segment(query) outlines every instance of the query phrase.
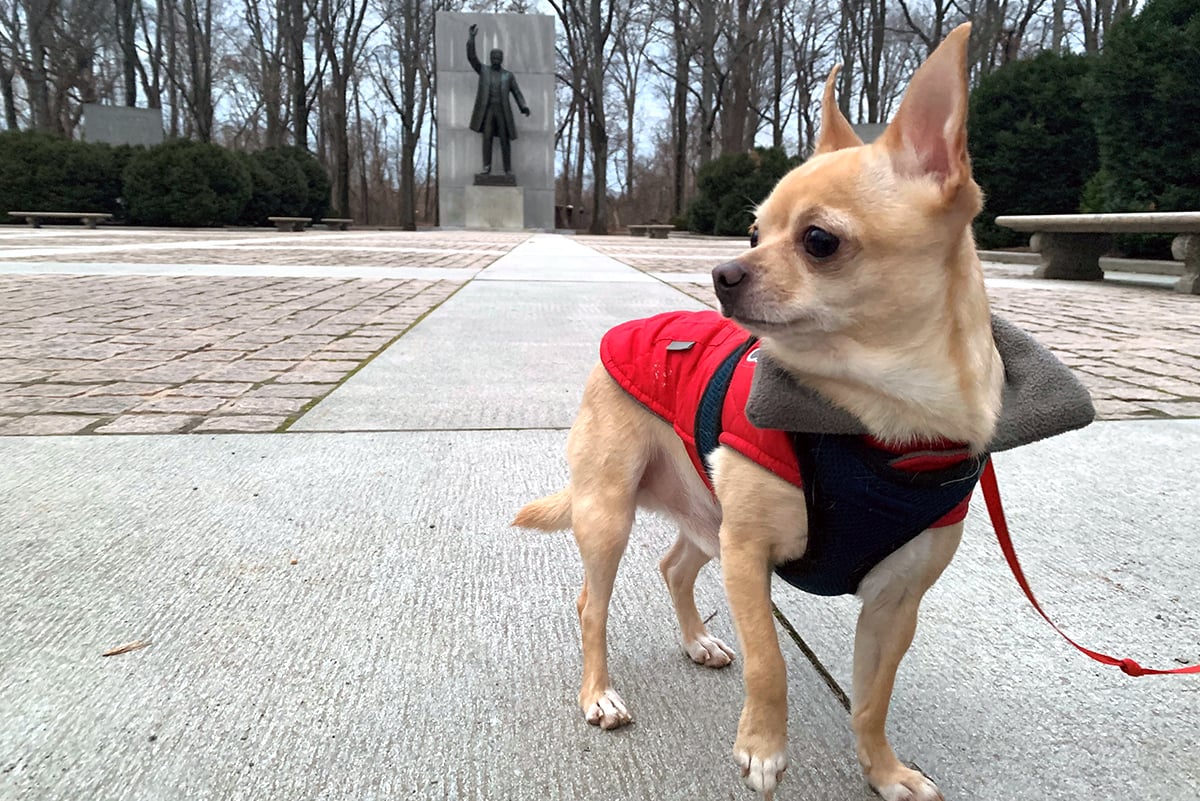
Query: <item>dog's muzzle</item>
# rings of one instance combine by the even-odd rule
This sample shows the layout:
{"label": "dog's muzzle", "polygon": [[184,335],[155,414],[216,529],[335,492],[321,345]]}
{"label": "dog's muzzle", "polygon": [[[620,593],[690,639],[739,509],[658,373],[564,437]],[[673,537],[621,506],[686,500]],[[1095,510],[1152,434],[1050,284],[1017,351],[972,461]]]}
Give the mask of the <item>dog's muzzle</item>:
{"label": "dog's muzzle", "polygon": [[730,317],[742,294],[750,283],[749,273],[741,262],[736,259],[717,266],[712,272],[714,290],[721,304],[723,313]]}

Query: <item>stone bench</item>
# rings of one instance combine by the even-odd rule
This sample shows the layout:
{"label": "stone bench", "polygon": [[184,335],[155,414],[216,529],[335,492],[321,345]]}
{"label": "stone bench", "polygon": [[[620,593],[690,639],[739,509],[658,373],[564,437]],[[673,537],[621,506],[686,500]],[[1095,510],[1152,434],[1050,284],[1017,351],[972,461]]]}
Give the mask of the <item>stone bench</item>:
{"label": "stone bench", "polygon": [[353,222],[353,218],[322,218],[319,222],[325,226],[327,230],[339,230],[344,231],[349,230]]}
{"label": "stone bench", "polygon": [[628,229],[631,236],[648,236],[651,238],[666,239],[671,231],[674,230],[674,225],[646,224],[641,225],[629,225]]}
{"label": "stone bench", "polygon": [[59,219],[64,220],[80,220],[87,228],[92,229],[96,228],[98,222],[112,219],[112,214],[96,212],[51,212],[9,211],[9,216],[19,219],[25,219],[29,227],[40,228],[43,221]]}
{"label": "stone bench", "polygon": [[267,218],[269,222],[275,224],[278,230],[282,232],[303,232],[307,226],[311,223],[311,219],[306,217],[297,217],[273,216]]}
{"label": "stone bench", "polygon": [[1172,243],[1172,255],[1184,264],[1184,275],[1175,283],[1175,291],[1186,294],[1200,294],[1200,212],[1151,212],[1137,213],[998,216],[995,223],[1015,230],[1032,233],[1030,248],[1039,254],[1039,263],[1035,275],[1041,278],[1080,280],[1100,280],[1105,276],[1098,260],[1112,247],[1112,235],[1124,233],[1171,233],[1177,235]]}

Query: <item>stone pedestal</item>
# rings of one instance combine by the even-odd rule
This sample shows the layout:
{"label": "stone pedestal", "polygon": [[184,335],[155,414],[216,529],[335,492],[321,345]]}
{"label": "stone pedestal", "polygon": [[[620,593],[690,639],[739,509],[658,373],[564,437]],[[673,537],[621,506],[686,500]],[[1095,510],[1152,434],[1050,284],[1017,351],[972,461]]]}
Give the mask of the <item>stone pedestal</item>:
{"label": "stone pedestal", "polygon": [[1175,237],[1172,244],[1172,254],[1175,259],[1183,262],[1184,268],[1184,274],[1175,285],[1175,291],[1184,294],[1200,295],[1200,234],[1186,234]]}
{"label": "stone pedestal", "polygon": [[1040,255],[1040,263],[1034,274],[1039,278],[1074,280],[1103,280],[1103,271],[1099,265],[1099,258],[1112,248],[1112,237],[1105,233],[1079,233],[1039,232],[1032,235],[1030,243],[1031,249]]}
{"label": "stone pedestal", "polygon": [[524,216],[525,200],[523,187],[503,186],[471,185],[464,188],[464,201],[465,227],[473,229],[508,230],[519,230],[525,227]]}

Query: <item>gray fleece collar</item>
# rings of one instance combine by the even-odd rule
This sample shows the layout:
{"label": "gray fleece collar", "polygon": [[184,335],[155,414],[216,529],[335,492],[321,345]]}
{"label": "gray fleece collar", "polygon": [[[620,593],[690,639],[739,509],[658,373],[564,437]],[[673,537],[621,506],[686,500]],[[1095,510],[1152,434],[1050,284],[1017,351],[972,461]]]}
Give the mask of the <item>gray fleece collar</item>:
{"label": "gray fleece collar", "polygon": [[[1094,420],[1095,413],[1090,395],[1071,370],[1023,330],[1011,323],[992,315],[993,337],[1005,368],[1005,381],[1001,414],[994,437],[987,447],[988,452],[999,452],[1086,426]],[[762,353],[756,367],[746,412],[748,420],[757,427],[809,433],[864,435],[869,433],[859,419],[800,383],[782,367]]]}

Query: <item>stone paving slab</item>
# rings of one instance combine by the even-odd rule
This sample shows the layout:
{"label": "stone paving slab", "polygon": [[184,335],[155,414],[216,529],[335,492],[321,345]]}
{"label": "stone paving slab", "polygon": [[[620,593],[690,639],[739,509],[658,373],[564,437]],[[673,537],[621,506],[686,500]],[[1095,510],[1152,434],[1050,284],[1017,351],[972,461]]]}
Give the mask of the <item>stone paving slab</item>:
{"label": "stone paving slab", "polygon": [[[1072,649],[1030,607],[1005,564],[977,492],[960,552],[923,605],[917,638],[900,671],[889,727],[899,752],[933,773],[949,799],[1000,798],[1012,800],[1137,798],[1158,801],[1200,798],[1200,676],[1127,677],[1115,668],[1098,665]],[[1200,596],[1195,477],[1200,458],[1200,421],[1099,422],[1089,428],[996,456],[996,468],[1014,543],[1034,590],[1052,619],[1080,644],[1157,669],[1200,663]],[[775,582],[775,602],[843,688],[850,687],[852,637],[859,604],[854,598],[816,598]]]}
{"label": "stone paving slab", "polygon": [[588,373],[599,358],[598,342],[605,331],[624,320],[677,308],[700,308],[675,290],[660,283],[574,282],[474,281],[457,294],[293,425],[294,430],[314,431],[472,428],[569,427],[574,419]]}
{"label": "stone paving slab", "polygon": [[410,249],[436,253],[484,251],[486,255],[498,256],[530,237],[526,233],[492,234],[485,232],[423,231],[418,232],[361,230],[345,232],[311,231],[290,235],[264,229],[203,229],[191,234],[174,229],[163,229],[159,238],[139,230],[119,231],[113,228],[102,237],[89,237],[80,230],[69,236],[44,237],[29,229],[26,235],[0,238],[0,260],[62,259],[105,262],[170,261],[176,258],[197,258],[196,253],[238,252],[251,254],[278,249],[285,251],[331,250],[337,252],[365,249],[382,249],[387,252],[401,252]]}
{"label": "stone paving slab", "polygon": [[[178,249],[161,249],[145,252],[122,251],[90,255],[86,263],[127,265],[152,264],[205,265],[218,263],[218,256],[229,264],[243,266],[257,265],[322,267],[335,274],[343,268],[367,266],[408,269],[485,268],[504,252],[471,250],[405,251],[400,249],[306,248],[226,248],[185,246]],[[52,253],[43,255],[21,256],[21,263],[61,262],[64,253]],[[76,258],[89,254],[69,253]]]}
{"label": "stone paving slab", "polygon": [[653,279],[636,270],[577,241],[572,237],[540,234],[533,236],[479,274],[479,280],[528,281],[552,282],[557,281],[610,281],[630,283],[650,283]]}
{"label": "stone paving slab", "polygon": [[[394,266],[350,265],[345,263],[323,264],[286,264],[268,263],[246,264],[227,263],[93,262],[75,262],[45,261],[38,262],[0,261],[0,275],[106,275],[211,276],[234,277],[250,276],[284,278],[374,278],[466,281],[476,277],[483,265],[470,267]],[[463,264],[462,260],[453,260],[451,264]]]}
{"label": "stone paving slab", "polygon": [[276,430],[335,386],[458,288],[462,282],[402,280],[95,276],[0,276],[0,434],[174,433],[192,430]]}
{"label": "stone paving slab", "polygon": [[[674,536],[659,520],[640,526],[617,585],[610,627],[613,677],[637,718],[634,726],[607,733],[586,725],[575,704],[580,662],[575,608],[581,570],[571,537],[513,531],[506,524],[519,504],[561,482],[563,432],[7,439],[0,441],[0,460],[23,470],[0,472],[0,518],[17,523],[0,527],[0,723],[0,797],[8,799],[319,799],[353,801],[369,798],[545,799],[746,799],[730,753],[741,702],[740,667],[715,672],[691,664],[677,644],[673,614],[655,563]],[[789,648],[792,754],[786,797],[825,801],[869,801],[855,761],[845,712],[797,649]],[[717,636],[732,637],[716,569],[708,566],[697,584],[699,604]],[[151,643],[145,648],[105,659],[101,653],[137,639]]]}

